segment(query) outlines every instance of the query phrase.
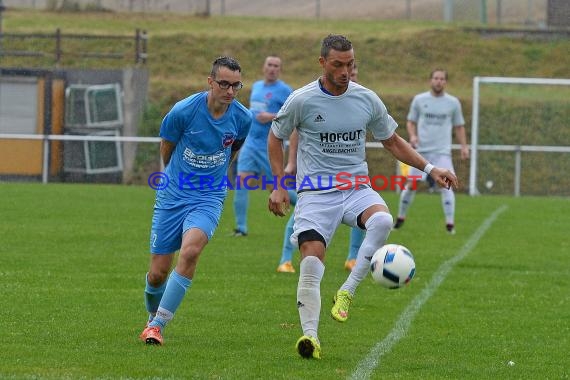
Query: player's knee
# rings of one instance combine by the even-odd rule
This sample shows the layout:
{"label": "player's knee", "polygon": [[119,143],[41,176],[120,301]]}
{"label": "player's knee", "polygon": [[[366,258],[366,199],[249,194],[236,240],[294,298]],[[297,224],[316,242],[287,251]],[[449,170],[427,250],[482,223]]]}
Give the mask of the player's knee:
{"label": "player's knee", "polygon": [[169,271],[167,270],[154,269],[150,268],[152,269],[148,272],[147,279],[149,284],[154,287],[158,287],[165,283],[167,279]]}
{"label": "player's knee", "polygon": [[393,222],[393,218],[391,214],[386,212],[376,212],[370,216],[366,222],[365,225],[367,231],[376,230],[388,230],[392,228]]}
{"label": "player's knee", "polygon": [[200,255],[204,247],[200,244],[183,244],[180,250],[179,255],[178,261],[180,265],[184,265],[185,267],[194,266],[197,264]]}
{"label": "player's knee", "polygon": [[322,242],[325,246],[326,248],[326,242],[324,238],[320,233],[313,229],[305,231],[304,231],[300,233],[299,234],[297,239],[299,248],[300,248],[303,243],[307,242],[318,241]]}

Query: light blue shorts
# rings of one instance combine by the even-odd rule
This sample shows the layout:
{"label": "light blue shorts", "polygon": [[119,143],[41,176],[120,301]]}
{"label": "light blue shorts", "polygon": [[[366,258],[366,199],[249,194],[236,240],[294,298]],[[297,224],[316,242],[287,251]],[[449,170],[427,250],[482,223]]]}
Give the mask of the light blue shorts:
{"label": "light blue shorts", "polygon": [[202,193],[198,200],[184,200],[184,203],[178,203],[157,199],[155,203],[150,236],[150,252],[154,254],[170,254],[180,249],[184,233],[191,228],[197,228],[203,231],[207,236],[208,240],[211,239],[219,223],[223,207],[223,198],[217,197],[209,197]]}
{"label": "light blue shorts", "polygon": [[252,144],[246,144],[241,150],[238,157],[237,168],[238,173],[253,173],[257,175],[265,174],[266,175],[271,176],[271,169],[267,153],[266,145],[257,147]]}

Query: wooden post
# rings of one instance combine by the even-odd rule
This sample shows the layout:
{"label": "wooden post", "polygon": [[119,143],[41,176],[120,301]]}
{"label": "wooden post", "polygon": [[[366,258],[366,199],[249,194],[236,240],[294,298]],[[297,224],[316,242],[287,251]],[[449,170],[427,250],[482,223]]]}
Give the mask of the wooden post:
{"label": "wooden post", "polygon": [[141,63],[140,62],[141,59],[140,54],[140,29],[137,28],[135,32],[135,64]]}
{"label": "wooden post", "polygon": [[58,27],[56,30],[55,39],[56,39],[55,58],[55,62],[56,66],[59,66],[61,59],[62,54],[61,47],[61,31]]}

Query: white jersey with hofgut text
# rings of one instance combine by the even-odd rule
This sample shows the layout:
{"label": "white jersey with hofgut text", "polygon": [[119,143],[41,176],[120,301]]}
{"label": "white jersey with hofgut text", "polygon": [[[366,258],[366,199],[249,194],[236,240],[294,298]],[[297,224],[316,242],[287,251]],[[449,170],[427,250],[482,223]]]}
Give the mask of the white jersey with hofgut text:
{"label": "white jersey with hofgut text", "polygon": [[298,191],[304,190],[327,189],[338,184],[337,175],[341,173],[348,173],[353,177],[357,175],[368,175],[368,168],[365,158],[366,131],[370,131],[376,140],[385,140],[392,136],[398,125],[389,114],[385,106],[376,93],[354,82],[350,82],[345,93],[335,96],[325,93],[317,80],[293,92],[275,117],[271,127],[275,136],[281,139],[287,140],[296,127],[299,137],[296,185]]}

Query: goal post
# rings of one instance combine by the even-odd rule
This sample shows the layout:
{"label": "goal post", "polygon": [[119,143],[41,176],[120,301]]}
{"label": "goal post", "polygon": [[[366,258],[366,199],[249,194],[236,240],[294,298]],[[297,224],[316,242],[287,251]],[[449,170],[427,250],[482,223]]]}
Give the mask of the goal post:
{"label": "goal post", "polygon": [[[480,77],[476,76],[473,80],[473,93],[471,139],[471,157],[469,179],[469,194],[472,196],[481,194],[480,189],[481,181],[487,181],[484,186],[487,190],[493,187],[494,181],[480,178],[481,152],[507,152],[513,156],[513,162],[494,171],[512,178],[512,189],[515,196],[521,195],[521,177],[524,153],[558,153],[563,159],[558,161],[558,170],[562,164],[562,171],[557,174],[562,181],[567,166],[570,166],[570,106],[570,79],[556,78]],[[515,85],[513,89],[498,88],[489,96],[493,98],[490,103],[500,108],[502,115],[487,115],[487,124],[490,119],[496,119],[491,127],[481,121],[481,103],[486,100],[481,94],[481,84],[502,85]],[[545,86],[535,92],[526,88],[515,87],[516,85]],[[504,116],[510,112],[514,115],[512,126],[509,118]],[[505,110],[507,102],[515,105],[512,110]],[[481,133],[486,133],[485,143],[481,143]],[[499,136],[496,130],[502,128],[506,130]],[[545,158],[541,162],[553,162],[552,158]],[[551,190],[546,190],[546,194],[537,194],[542,195],[553,194]],[[540,116],[534,115],[535,110],[543,114]],[[554,191],[554,195],[570,195],[567,193],[559,194]],[[496,129],[493,131],[485,130],[486,127]],[[569,187],[564,183],[559,188]],[[508,172],[502,171],[508,166]],[[556,173],[549,176],[555,177]]]}

